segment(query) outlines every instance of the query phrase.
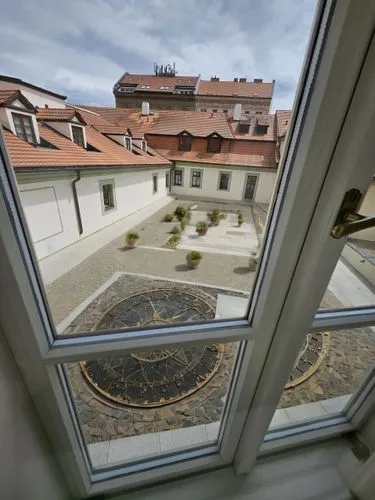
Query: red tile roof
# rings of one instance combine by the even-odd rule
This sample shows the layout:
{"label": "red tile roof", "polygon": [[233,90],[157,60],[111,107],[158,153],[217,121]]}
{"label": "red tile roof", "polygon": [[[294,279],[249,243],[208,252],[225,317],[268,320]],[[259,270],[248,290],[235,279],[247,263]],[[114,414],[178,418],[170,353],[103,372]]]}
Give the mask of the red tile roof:
{"label": "red tile roof", "polygon": [[[125,73],[117,83],[119,85],[130,86],[134,86],[137,92],[139,91],[146,92],[160,92],[165,93],[174,91],[176,86],[191,87],[195,88],[198,81],[198,76],[181,76],[169,77],[150,75],[145,75]],[[161,87],[170,87],[167,89],[161,89]],[[145,86],[150,88],[141,88]]]}
{"label": "red tile roof", "polygon": [[287,131],[289,127],[290,121],[292,114],[292,110],[277,110],[276,112],[277,136],[281,137],[285,136]]}
{"label": "red tile roof", "polygon": [[158,152],[171,161],[175,160],[191,162],[215,164],[226,166],[225,165],[244,167],[252,167],[275,168],[276,166],[275,162],[269,156],[244,154],[224,153],[207,153],[191,151],[189,152],[184,152],[173,150],[164,150],[158,149]]}
{"label": "red tile roof", "polygon": [[78,118],[81,123],[85,124],[85,120],[82,117],[79,112],[72,108],[38,108],[36,116],[37,120],[50,121],[71,121],[74,117]]}
{"label": "red tile roof", "polygon": [[[237,139],[248,140],[271,141],[276,141],[275,128],[275,119],[274,115],[268,114],[250,114],[248,115],[243,115],[240,121],[236,122],[232,120],[231,123],[234,135]],[[244,134],[239,132],[239,125],[247,123],[249,124],[249,132]],[[267,125],[267,134],[259,134],[257,126],[258,125]]]}
{"label": "red tile roof", "polygon": [[19,90],[15,89],[0,89],[0,106],[10,106],[15,100],[19,100],[27,109],[34,112],[35,108],[34,107],[30,102]]}
{"label": "red tile roof", "polygon": [[21,139],[8,130],[4,130],[5,141],[14,168],[41,167],[80,167],[84,168],[97,167],[107,168],[112,166],[123,167],[128,166],[167,165],[168,161],[159,155],[151,156],[145,153],[137,155],[108,138],[91,126],[86,126],[87,142],[100,151],[96,152],[85,150],[55,130],[45,123],[39,123],[40,137],[55,146],[59,149],[53,149],[45,147],[34,146]]}
{"label": "red tile roof", "polygon": [[5,90],[0,89],[0,105],[6,104],[14,98],[18,93],[18,91],[13,89],[3,89]]}
{"label": "red tile roof", "polygon": [[201,80],[199,84],[197,95],[201,96],[205,95],[210,96],[232,96],[245,97],[272,98],[274,83],[268,83],[245,82],[223,81],[219,81]]}
{"label": "red tile roof", "polygon": [[27,87],[58,98],[65,100],[67,97],[63,95],[59,94],[33,84],[26,82],[21,79],[4,75],[0,75],[0,81],[3,81]]}

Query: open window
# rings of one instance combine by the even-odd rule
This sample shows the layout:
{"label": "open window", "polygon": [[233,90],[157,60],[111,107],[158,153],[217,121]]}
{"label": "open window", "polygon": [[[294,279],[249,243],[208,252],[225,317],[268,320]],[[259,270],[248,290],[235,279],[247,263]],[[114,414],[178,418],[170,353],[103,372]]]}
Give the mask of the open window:
{"label": "open window", "polygon": [[[202,214],[205,201],[174,204],[161,223],[159,213],[146,225],[134,216],[125,235],[82,262],[79,270],[76,265],[59,282],[45,288],[30,237],[13,170],[2,150],[0,190],[4,208],[0,223],[2,261],[1,288],[9,290],[0,303],[1,325],[29,388],[53,446],[60,457],[65,476],[78,498],[138,487],[212,469],[233,466],[238,474],[249,474],[257,457],[360,429],[374,408],[372,398],[374,383],[373,359],[365,366],[354,366],[351,346],[363,346],[363,352],[371,352],[375,322],[375,296],[370,296],[365,307],[331,298],[340,286],[347,293],[348,268],[342,273],[341,253],[346,250],[347,238],[336,238],[333,228],[349,221],[337,218],[346,193],[358,189],[358,209],[373,178],[375,111],[375,45],[372,41],[375,7],[369,3],[366,11],[356,2],[320,3],[282,156],[268,210],[244,199],[236,213],[209,204]],[[346,361],[342,378],[355,378],[355,386],[335,386],[335,396],[331,386],[304,385],[303,396],[316,399],[307,403],[293,398],[293,385],[308,382],[323,365],[332,363],[326,352]],[[186,166],[193,187],[215,188],[217,173],[212,167],[205,172],[205,183],[202,187],[202,168]],[[232,190],[242,191],[248,175],[262,175],[261,168],[251,164],[233,170]],[[138,199],[152,192],[136,181],[121,197],[121,204],[131,199],[133,209]],[[103,179],[103,205],[112,205],[110,182]],[[166,225],[177,218],[179,226],[166,242]],[[157,190],[157,178],[146,170],[147,184]],[[190,249],[179,262],[177,245]],[[345,351],[335,351],[338,341],[349,346]],[[264,178],[258,181],[257,193],[265,189]],[[133,248],[140,237],[146,244],[137,250]],[[260,247],[255,225],[262,228]],[[229,277],[241,286],[222,282]],[[344,395],[346,400],[323,403]],[[234,173],[239,171],[240,182],[234,183]],[[164,226],[160,234],[154,230],[159,223]],[[339,261],[339,278],[333,273]],[[227,255],[236,243],[236,254]],[[160,245],[154,252],[147,246]],[[329,286],[330,275],[337,280]],[[223,245],[225,258],[219,259]],[[200,247],[189,248],[192,241]],[[292,405],[300,410],[290,413]],[[176,271],[185,275],[176,279]]]}

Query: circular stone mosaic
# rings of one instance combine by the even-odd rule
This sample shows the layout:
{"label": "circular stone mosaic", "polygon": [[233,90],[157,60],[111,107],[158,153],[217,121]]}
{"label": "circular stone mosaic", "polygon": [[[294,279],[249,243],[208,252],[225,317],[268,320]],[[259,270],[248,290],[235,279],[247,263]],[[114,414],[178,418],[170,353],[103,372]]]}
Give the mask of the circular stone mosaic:
{"label": "circular stone mosaic", "polygon": [[[182,399],[204,386],[213,376],[219,368],[224,353],[224,344],[198,345],[154,351],[140,351],[129,353],[116,357],[85,361],[80,364],[85,377],[94,389],[110,400],[125,405],[140,407],[153,407],[162,406]],[[162,325],[191,321],[204,321],[215,317],[214,303],[207,294],[192,293],[171,287],[139,292],[124,299],[107,311],[96,327],[97,330]]]}
{"label": "circular stone mosaic", "polygon": [[308,334],[305,339],[304,343],[298,355],[297,360],[289,377],[287,384],[285,385],[285,389],[290,389],[300,384],[306,380],[317,371],[327,351],[329,339],[329,332],[317,332],[319,333]]}

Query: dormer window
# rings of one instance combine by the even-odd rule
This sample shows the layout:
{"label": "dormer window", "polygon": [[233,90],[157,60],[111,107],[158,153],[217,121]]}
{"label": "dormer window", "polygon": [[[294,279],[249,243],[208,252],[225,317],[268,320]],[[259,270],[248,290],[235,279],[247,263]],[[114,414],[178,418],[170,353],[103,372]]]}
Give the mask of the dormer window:
{"label": "dormer window", "polygon": [[185,132],[179,136],[179,151],[191,151],[191,148],[192,138],[189,134]]}
{"label": "dormer window", "polygon": [[213,135],[209,137],[208,136],[207,148],[207,152],[212,153],[220,153],[221,149],[221,137],[217,135]]}
{"label": "dormer window", "polygon": [[260,124],[258,122],[256,129],[256,133],[259,135],[266,135],[268,130],[268,125]]}
{"label": "dormer window", "polygon": [[31,144],[36,144],[37,142],[36,138],[33,124],[31,116],[19,113],[12,113],[13,120],[16,133],[16,135],[27,142]]}
{"label": "dormer window", "polygon": [[83,128],[79,126],[73,125],[71,125],[72,134],[73,142],[75,143],[83,148],[85,147],[85,143],[84,138]]}
{"label": "dormer window", "polygon": [[130,151],[132,150],[132,141],[131,137],[127,136],[125,136],[125,148]]}
{"label": "dormer window", "polygon": [[250,123],[239,123],[238,128],[238,133],[241,134],[247,134],[249,133]]}

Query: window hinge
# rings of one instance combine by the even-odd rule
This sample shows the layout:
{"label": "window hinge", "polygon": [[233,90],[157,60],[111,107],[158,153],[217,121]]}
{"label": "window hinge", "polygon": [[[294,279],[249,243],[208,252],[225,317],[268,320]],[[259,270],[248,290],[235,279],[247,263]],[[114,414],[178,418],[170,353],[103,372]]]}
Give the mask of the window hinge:
{"label": "window hinge", "polygon": [[368,228],[375,227],[375,217],[366,217],[360,214],[356,211],[359,207],[362,197],[361,191],[357,189],[352,189],[346,192],[335,222],[331,230],[331,236],[336,239],[343,237]]}

